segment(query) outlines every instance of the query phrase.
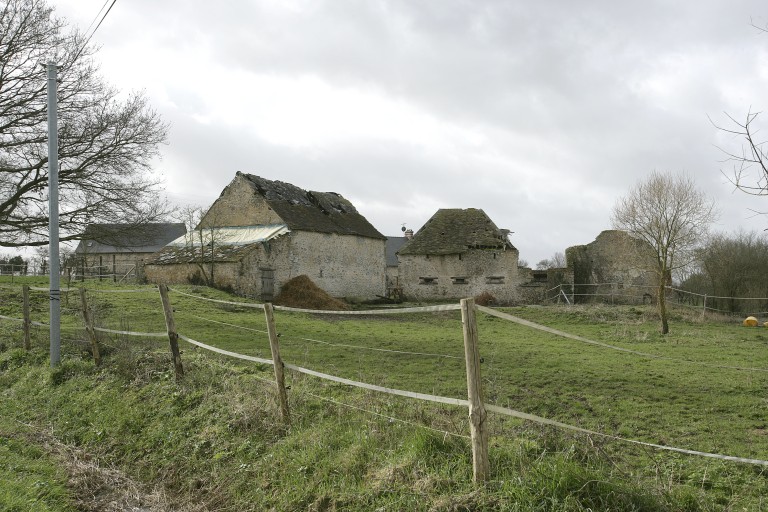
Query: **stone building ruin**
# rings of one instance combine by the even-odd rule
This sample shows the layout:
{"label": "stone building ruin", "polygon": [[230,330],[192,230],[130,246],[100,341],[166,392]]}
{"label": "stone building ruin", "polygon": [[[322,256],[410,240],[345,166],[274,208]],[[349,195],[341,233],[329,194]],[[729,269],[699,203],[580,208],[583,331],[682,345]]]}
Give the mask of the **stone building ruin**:
{"label": "stone building ruin", "polygon": [[604,301],[632,303],[653,302],[657,294],[656,253],[646,242],[633,237],[625,231],[615,230],[607,230],[600,233],[592,243],[569,247],[566,251],[567,270],[572,288],[570,292],[575,302]]}

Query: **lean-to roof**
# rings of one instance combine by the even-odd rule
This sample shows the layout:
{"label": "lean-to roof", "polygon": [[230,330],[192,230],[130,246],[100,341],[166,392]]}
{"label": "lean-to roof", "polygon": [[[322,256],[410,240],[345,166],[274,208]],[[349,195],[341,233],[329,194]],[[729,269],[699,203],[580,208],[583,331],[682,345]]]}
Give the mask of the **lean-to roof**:
{"label": "lean-to roof", "polygon": [[[149,264],[162,265],[196,262],[200,260],[202,251],[202,259],[209,263],[212,258],[214,262],[239,261],[246,252],[252,248],[254,244],[268,242],[290,232],[286,225],[273,225],[229,227],[222,227],[191,232],[174,240],[152,258]],[[213,258],[210,257],[213,250]]]}

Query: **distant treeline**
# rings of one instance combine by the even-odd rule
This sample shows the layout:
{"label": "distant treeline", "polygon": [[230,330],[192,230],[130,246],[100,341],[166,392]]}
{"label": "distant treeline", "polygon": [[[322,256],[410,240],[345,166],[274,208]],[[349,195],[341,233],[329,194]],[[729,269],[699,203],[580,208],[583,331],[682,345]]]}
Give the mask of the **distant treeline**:
{"label": "distant treeline", "polygon": [[720,234],[712,236],[697,252],[695,261],[681,277],[681,288],[687,291],[707,296],[706,307],[728,312],[739,313],[753,313],[761,311],[768,311],[768,238],[753,232],[739,232],[735,234]]}

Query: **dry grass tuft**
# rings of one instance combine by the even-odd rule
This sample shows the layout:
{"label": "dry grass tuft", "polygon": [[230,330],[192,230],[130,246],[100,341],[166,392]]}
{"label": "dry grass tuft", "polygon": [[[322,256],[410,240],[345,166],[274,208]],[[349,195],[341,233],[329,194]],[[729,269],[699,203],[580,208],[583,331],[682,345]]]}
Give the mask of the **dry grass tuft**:
{"label": "dry grass tuft", "polygon": [[130,477],[118,469],[103,467],[85,451],[60,442],[50,433],[40,431],[26,434],[29,440],[54,456],[67,471],[67,485],[72,491],[74,503],[78,510],[100,512],[170,512],[182,509],[192,512],[204,512],[208,510],[200,505],[191,503],[172,503],[168,496],[162,488],[157,486],[150,489]]}

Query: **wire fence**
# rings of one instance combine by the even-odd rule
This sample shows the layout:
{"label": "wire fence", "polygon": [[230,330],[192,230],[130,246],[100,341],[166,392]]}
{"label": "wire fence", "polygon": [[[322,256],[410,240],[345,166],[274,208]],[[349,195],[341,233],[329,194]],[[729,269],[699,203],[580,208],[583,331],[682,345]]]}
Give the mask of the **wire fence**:
{"label": "wire fence", "polygon": [[[624,305],[655,304],[658,296],[658,287],[618,283],[572,284],[560,284],[544,292],[544,304],[601,304]],[[665,286],[665,293],[668,303],[699,311],[703,314],[710,313],[732,316],[768,316],[768,297],[735,297],[701,293],[672,286]]]}
{"label": "wire fence", "polygon": [[[409,390],[362,381],[292,363],[283,362],[273,346],[270,358],[226,349],[177,331],[172,317],[174,308],[169,301],[165,310],[166,330],[149,332],[93,326],[93,332],[125,336],[152,338],[170,337],[172,344],[175,337],[198,348],[227,357],[249,362],[273,366],[276,370],[286,370],[342,385],[405,398],[459,407],[476,407],[471,398],[467,399]],[[469,300],[465,303],[423,307],[356,311],[330,311],[277,307],[273,310],[287,314],[333,315],[337,317],[353,317],[379,315],[437,314],[459,311],[464,315],[467,303],[471,309],[499,320],[510,322],[560,337],[650,360],[660,360],[685,365],[702,366],[716,369],[766,373],[768,369],[746,365],[727,365],[649,353],[596,341],[525,320],[495,309],[477,306]],[[272,305],[250,302],[222,300],[173,289],[177,309],[185,310],[187,303],[206,303],[214,307],[226,307],[241,310],[262,310],[267,314],[266,329],[215,320],[195,314],[190,316],[190,320],[226,327],[236,331],[266,335],[271,345],[278,345],[278,337],[284,342],[298,341],[347,350],[384,353],[400,356],[431,357],[442,359],[465,360],[469,376],[470,357],[468,348],[464,357],[454,354],[412,350],[388,349],[359,344],[334,342],[301,335],[277,336],[273,317],[271,321]],[[715,453],[665,445],[592,430],[495,404],[480,404],[488,412],[570,431],[660,450],[741,463],[768,466],[768,460]],[[156,290],[151,288],[99,290],[95,294],[128,293],[146,293],[156,295]],[[319,398],[337,405],[375,414],[371,411],[324,398]],[[29,321],[9,316],[0,316],[0,320],[17,323]],[[468,322],[465,317],[464,324],[466,344]],[[280,378],[270,381],[280,388]],[[44,322],[31,322],[37,326],[46,327]],[[467,435],[445,432],[462,437]],[[669,289],[674,294],[681,290]],[[215,338],[221,339],[222,333]]]}

